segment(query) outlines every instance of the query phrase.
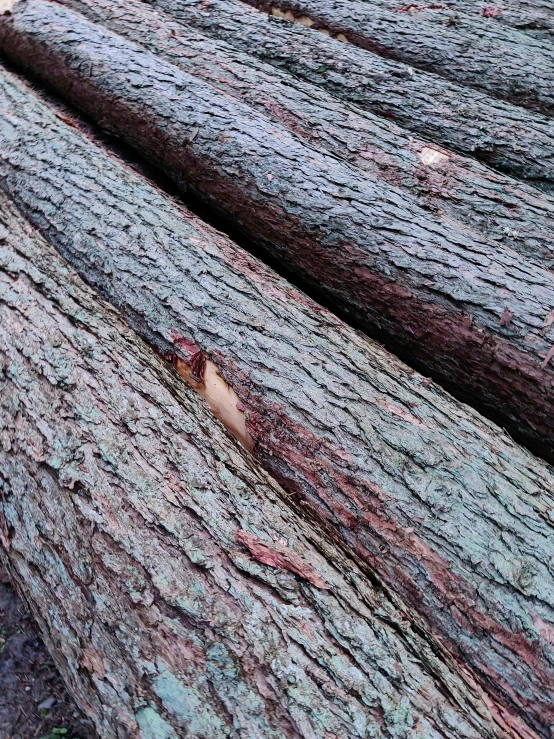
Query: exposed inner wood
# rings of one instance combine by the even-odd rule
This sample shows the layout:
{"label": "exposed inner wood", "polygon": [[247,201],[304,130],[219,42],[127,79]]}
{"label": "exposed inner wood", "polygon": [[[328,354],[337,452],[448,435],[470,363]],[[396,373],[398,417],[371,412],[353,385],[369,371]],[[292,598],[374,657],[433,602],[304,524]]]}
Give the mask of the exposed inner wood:
{"label": "exposed inner wood", "polygon": [[[476,162],[415,137],[400,127],[336,98],[314,85],[302,82],[286,73],[188,27],[136,0],[63,0],[65,4],[146,48],[165,60],[205,81],[225,93],[239,99],[317,148],[323,148],[339,159],[350,162],[369,176],[406,190],[426,209],[458,220],[491,239],[545,267],[554,268],[554,199]],[[434,165],[420,166],[430,157],[434,158]]]}
{"label": "exposed inner wood", "polygon": [[5,13],[11,11],[14,6],[16,5],[19,0],[0,0],[0,14]]}
{"label": "exposed inner wood", "polygon": [[199,394],[207,403],[214,414],[224,425],[240,442],[247,449],[253,451],[254,442],[247,430],[244,412],[244,407],[236,393],[224,380],[214,362],[209,359],[204,359],[204,363],[201,381],[194,375],[193,368],[180,357],[175,356],[172,361],[177,371]]}

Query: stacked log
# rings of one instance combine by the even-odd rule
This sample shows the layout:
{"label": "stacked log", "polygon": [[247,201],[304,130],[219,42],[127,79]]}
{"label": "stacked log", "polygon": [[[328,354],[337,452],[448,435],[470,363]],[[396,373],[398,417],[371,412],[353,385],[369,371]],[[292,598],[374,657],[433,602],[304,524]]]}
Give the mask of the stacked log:
{"label": "stacked log", "polygon": [[438,215],[444,214],[454,218],[542,266],[554,267],[554,199],[539,193],[535,189],[489,169],[473,160],[412,136],[403,129],[356,106],[343,103],[318,87],[300,81],[235,49],[231,45],[211,38],[175,21],[138,0],[64,0],[64,4],[144,47],[161,58],[253,107],[274,122],[285,127],[315,147],[322,147],[339,159],[346,160],[372,177],[407,190],[421,206]]}
{"label": "stacked log", "polygon": [[282,490],[260,471],[181,381],[124,324],[23,220],[2,194],[0,198],[0,311],[1,537],[11,574],[23,591],[68,685],[103,739],[130,737],[175,739],[182,736],[267,738],[323,736],[386,737],[422,733],[426,736],[472,739],[517,735],[492,719],[485,697],[440,650],[435,652],[407,611],[365,580],[360,569],[323,535],[287,506]]}
{"label": "stacked log", "polygon": [[428,4],[415,2],[400,4],[395,0],[374,0],[370,2],[341,0],[247,0],[250,4],[270,11],[274,9],[308,20],[312,26],[322,28],[334,35],[342,35],[347,41],[385,57],[394,59],[484,92],[488,95],[550,115],[554,112],[554,50],[548,41],[530,38],[515,30],[497,25],[492,26],[485,17],[461,13],[438,2]]}
{"label": "stacked log", "polygon": [[497,169],[525,180],[550,192],[554,190],[554,125],[551,119],[446,80],[436,75],[420,71],[318,33],[299,24],[266,15],[245,5],[238,0],[212,0],[208,3],[199,3],[195,0],[148,0],[154,7],[209,35],[226,41],[238,49],[284,70],[290,75],[321,86],[333,95],[393,121],[431,141],[476,158]]}
{"label": "stacked log", "polygon": [[[408,612],[420,613],[428,627],[471,672],[487,695],[495,721],[514,737],[533,735],[517,716],[545,737],[552,722],[554,671],[550,638],[554,625],[554,576],[551,559],[554,478],[552,469],[514,444],[504,433],[322,309],[92,143],[88,137],[62,121],[9,73],[2,73],[0,91],[0,181],[32,221],[86,279],[122,311],[129,323],[195,385],[225,420],[244,417],[242,440],[266,469],[287,488],[290,503],[304,510],[322,531],[316,549],[331,539],[328,561],[342,561],[339,550],[349,553],[346,567],[397,593]],[[171,444],[177,405],[165,399],[167,432],[145,432],[145,460],[179,462]],[[313,551],[300,548],[296,552],[317,571],[334,594],[330,570]],[[124,448],[111,443],[94,437],[108,468],[125,459]],[[236,521],[236,497],[214,503],[214,521]],[[133,432],[138,417],[131,402],[121,405],[128,420],[117,425],[117,434]],[[148,514],[149,527],[159,535],[176,534],[173,518],[161,526]],[[141,377],[138,359],[116,357],[115,364]],[[221,434],[198,439],[199,449],[221,446]],[[158,387],[158,379],[140,394],[144,403]],[[240,534],[250,552],[268,552]],[[449,731],[458,737],[470,729],[456,727],[456,716]],[[269,495],[256,482],[260,506]],[[70,450],[67,463],[74,466],[81,456]],[[189,423],[187,434],[196,439],[197,425]],[[211,490],[209,478],[194,495]],[[449,736],[441,723],[434,730],[438,736]],[[55,414],[56,418],[73,418],[74,411]],[[180,607],[171,585],[160,579]],[[126,517],[118,536],[132,523]],[[285,560],[264,554],[265,562]],[[285,504],[280,496],[275,504],[280,512]],[[177,477],[188,467],[186,455]],[[260,523],[252,533],[262,539]],[[52,449],[66,448],[52,439]]]}
{"label": "stacked log", "polygon": [[357,324],[464,400],[468,400],[509,429],[519,439],[550,460],[554,459],[554,359],[551,313],[554,307],[554,274],[523,259],[447,218],[432,217],[403,191],[367,177],[356,168],[310,146],[254,110],[69,9],[44,0],[24,0],[0,24],[0,47],[18,62],[30,68],[107,129],[113,131],[164,168],[183,189],[191,189],[226,217]]}
{"label": "stacked log", "polygon": [[490,20],[493,25],[500,23],[511,27],[535,37],[549,39],[554,35],[554,9],[550,0],[501,0],[501,2],[484,2],[484,0],[441,0],[441,4],[455,11],[472,14],[477,14]]}

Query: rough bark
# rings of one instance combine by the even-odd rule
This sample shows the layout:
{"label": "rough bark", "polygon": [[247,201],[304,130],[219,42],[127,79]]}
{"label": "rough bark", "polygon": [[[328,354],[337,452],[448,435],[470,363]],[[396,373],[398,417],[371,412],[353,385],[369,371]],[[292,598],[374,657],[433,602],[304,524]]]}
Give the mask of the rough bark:
{"label": "rough bark", "polygon": [[554,8],[551,0],[500,0],[496,2],[487,2],[483,0],[440,0],[442,4],[454,11],[480,15],[491,20],[494,24],[499,23],[512,27],[538,38],[552,39],[554,35]]}
{"label": "rough bark", "polygon": [[102,739],[201,737],[404,737],[494,737],[500,735],[478,691],[413,629],[410,617],[377,588],[371,586],[353,562],[288,507],[281,489],[259,470],[176,375],[169,370],[19,217],[2,195],[0,202],[0,402],[1,536],[9,566],[27,600],[70,687]]}
{"label": "rough bark", "polygon": [[[554,629],[554,575],[552,543],[554,509],[552,469],[520,448],[502,432],[305,297],[219,233],[213,231],[87,140],[81,132],[65,124],[6,72],[1,76],[0,182],[80,273],[123,311],[129,322],[161,353],[171,353],[174,363],[186,376],[193,345],[197,356],[208,358],[237,395],[255,456],[324,530],[368,568],[376,580],[388,583],[472,671],[489,693],[515,709],[545,737],[553,720],[554,659],[551,635]],[[513,731],[525,737],[524,726]],[[514,717],[501,713],[514,726]]]}
{"label": "rough bark", "polygon": [[294,135],[243,104],[67,8],[42,0],[23,0],[0,25],[0,47],[20,63],[32,69],[99,122],[161,165],[183,189],[190,187],[289,268],[368,331],[456,393],[502,423],[529,446],[549,459],[554,459],[554,365],[549,320],[554,304],[554,274],[529,262],[445,217],[431,216],[401,190],[370,179],[354,167],[310,147]]}
{"label": "rough bark", "polygon": [[437,143],[441,143],[460,153],[475,157],[499,170],[523,179],[549,192],[554,191],[554,123],[550,119],[447,81],[435,75],[414,70],[404,65],[311,31],[296,23],[267,16],[235,0],[215,0],[200,4],[195,0],[152,0],[149,4],[210,35],[223,40],[238,49],[284,70],[295,76],[324,88],[333,95],[388,119]]}
{"label": "rough bark", "polygon": [[254,107],[273,121],[286,127],[316,147],[323,147],[336,157],[350,162],[373,177],[407,190],[428,210],[453,217],[543,266],[554,268],[554,200],[474,161],[415,138],[394,124],[341,101],[313,85],[302,82],[233,48],[229,45],[196,32],[137,0],[64,0],[64,4],[137,43],[182,69]]}
{"label": "rough bark", "polygon": [[373,0],[369,2],[342,0],[245,0],[252,5],[270,12],[275,9],[303,18],[334,35],[342,34],[347,41],[376,54],[412,65],[417,68],[484,92],[488,95],[550,115],[554,112],[554,50],[549,42],[531,38],[517,31],[491,23],[485,18],[456,12],[439,2],[430,4],[411,2],[400,4],[395,0]]}

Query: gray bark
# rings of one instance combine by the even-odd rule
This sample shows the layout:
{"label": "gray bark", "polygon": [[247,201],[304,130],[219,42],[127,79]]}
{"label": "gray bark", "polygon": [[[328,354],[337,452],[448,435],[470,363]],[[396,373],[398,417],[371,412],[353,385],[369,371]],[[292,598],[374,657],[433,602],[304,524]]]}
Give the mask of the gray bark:
{"label": "gray bark", "polygon": [[516,711],[546,738],[554,721],[554,657],[551,636],[554,630],[553,470],[514,444],[502,431],[406,367],[379,346],[341,323],[218,233],[210,229],[65,123],[8,73],[0,77],[0,183],[88,282],[98,287],[160,353],[168,353],[186,377],[192,346],[212,363],[236,394],[245,416],[247,438],[257,458],[319,526],[381,583],[386,582],[469,669],[491,696],[506,706],[494,710],[522,737],[527,732],[506,707]]}
{"label": "gray bark", "polygon": [[198,30],[225,41],[236,48],[284,70],[297,77],[320,86],[336,97],[346,100],[415,132],[435,143],[441,143],[458,152],[472,156],[499,170],[523,179],[549,192],[554,191],[554,123],[549,118],[506,103],[465,87],[451,83],[435,75],[411,69],[407,66],[314,32],[298,24],[277,18],[270,18],[236,0],[215,0],[200,4],[195,0],[151,0],[150,4]]}
{"label": "gray bark", "polygon": [[343,34],[348,41],[371,52],[412,65],[419,69],[431,72],[464,86],[472,87],[494,97],[550,115],[554,112],[554,50],[549,42],[531,38],[515,30],[490,23],[486,18],[456,12],[440,3],[410,3],[400,4],[395,0],[374,0],[370,3],[345,0],[245,0],[252,5],[270,11],[277,9],[313,21],[314,28],[323,28],[333,35]]}
{"label": "gray bark", "polygon": [[32,69],[104,126],[161,165],[182,188],[190,188],[252,238],[358,324],[457,394],[499,421],[532,449],[554,460],[554,366],[549,317],[554,305],[554,274],[531,263],[449,219],[431,216],[403,191],[367,177],[356,168],[308,146],[303,141],[245,105],[65,7],[42,0],[24,0],[0,25],[0,47],[18,62]]}
{"label": "gray bark", "polygon": [[433,214],[450,216],[543,266],[554,268],[554,199],[465,157],[415,138],[396,125],[337,99],[315,86],[300,81],[235,49],[229,45],[201,34],[136,0],[62,0],[64,4],[146,48],[171,63],[246,103],[316,147],[323,147],[337,158],[348,161],[372,177],[405,189]]}
{"label": "gray bark", "polygon": [[0,535],[9,569],[31,607],[49,647],[74,695],[102,738],[174,739],[178,737],[370,737],[501,737],[478,690],[417,631],[417,624],[382,591],[368,584],[359,568],[303,519],[288,509],[283,491],[257,468],[250,456],[237,445],[175,373],[168,369],[23,221],[2,194],[0,201]]}
{"label": "gray bark", "polygon": [[[498,2],[489,2],[485,0],[440,0],[442,4],[454,11],[478,15],[489,19],[493,25],[498,23],[509,26],[533,36],[550,40],[554,37],[554,7],[551,0],[498,0]],[[373,0],[363,0],[366,1],[373,2]]]}

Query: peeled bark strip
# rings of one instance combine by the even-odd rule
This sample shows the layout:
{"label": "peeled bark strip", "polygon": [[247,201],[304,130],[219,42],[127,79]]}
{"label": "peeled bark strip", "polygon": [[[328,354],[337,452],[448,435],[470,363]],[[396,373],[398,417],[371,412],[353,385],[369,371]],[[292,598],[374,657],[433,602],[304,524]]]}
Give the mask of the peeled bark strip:
{"label": "peeled bark strip", "polygon": [[408,615],[365,581],[357,566],[286,506],[282,493],[232,441],[195,396],[145,346],[20,219],[2,195],[0,202],[0,318],[1,537],[10,569],[30,605],[66,681],[102,739],[133,737],[148,739],[183,737],[261,737],[366,736],[500,737],[479,693],[414,631]]}
{"label": "peeled bark strip", "polygon": [[554,268],[554,199],[539,193],[534,189],[493,171],[471,159],[462,157],[423,140],[418,140],[394,124],[341,101],[313,85],[304,83],[235,49],[229,45],[196,32],[137,0],[62,0],[64,4],[137,43],[182,69],[254,107],[273,121],[286,127],[316,147],[323,147],[338,158],[348,161],[373,177],[409,191],[421,205],[434,213],[453,217],[543,266]]}
{"label": "peeled bark strip", "polygon": [[[10,74],[1,74],[0,181],[43,232],[85,277],[123,311],[131,325],[187,375],[194,355],[196,368],[212,366],[236,393],[256,457],[336,541],[404,598],[495,698],[514,708],[545,737],[554,721],[554,659],[551,636],[554,630],[554,569],[553,565],[554,477],[552,469],[514,444],[505,434],[302,295],[253,258],[160,193],[73,128],[65,124]],[[507,711],[501,714],[519,736],[526,732]],[[554,344],[552,325],[546,333]]]}
{"label": "peeled bark strip", "polygon": [[267,16],[235,0],[210,0],[209,4],[191,0],[152,0],[149,4],[170,14],[180,21],[228,43],[238,49],[282,69],[295,76],[322,87],[335,96],[348,101],[454,150],[474,157],[499,170],[524,180],[548,192],[554,192],[554,123],[550,119],[447,81],[435,75],[414,70],[404,65],[316,33],[298,24]]}
{"label": "peeled bark strip", "polygon": [[65,7],[42,0],[20,2],[0,26],[0,47],[19,62],[31,68],[100,123],[157,162],[184,188],[192,187],[204,199],[366,329],[457,394],[502,423],[520,439],[550,460],[554,459],[554,381],[549,318],[554,305],[554,274],[527,261],[447,218],[432,217],[401,190],[367,178],[355,168],[311,147],[250,108]]}
{"label": "peeled bark strip", "polygon": [[472,87],[494,97],[550,115],[554,114],[554,51],[548,41],[533,39],[517,31],[489,23],[485,18],[455,12],[441,3],[399,3],[395,0],[373,0],[366,2],[351,0],[245,0],[252,5],[270,12],[275,9],[293,14],[334,35],[342,34],[346,40],[371,52],[409,64],[419,69],[431,72],[464,86]]}

